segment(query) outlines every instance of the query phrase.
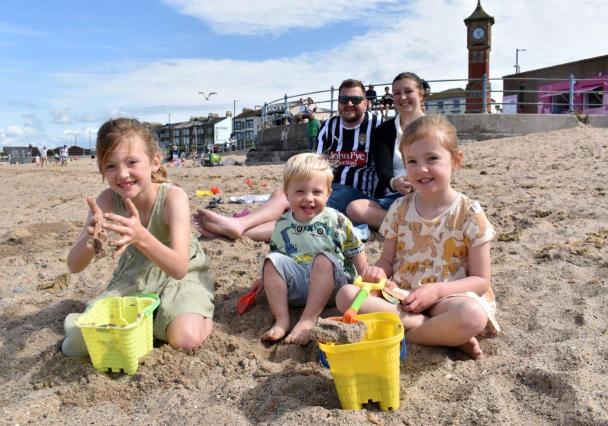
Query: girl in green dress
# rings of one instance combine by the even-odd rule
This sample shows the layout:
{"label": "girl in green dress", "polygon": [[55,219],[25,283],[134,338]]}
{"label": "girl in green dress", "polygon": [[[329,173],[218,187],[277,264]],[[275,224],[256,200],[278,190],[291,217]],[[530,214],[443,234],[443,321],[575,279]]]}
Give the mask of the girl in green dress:
{"label": "girl in green dress", "polygon": [[[99,234],[110,231],[118,236],[112,245],[115,256],[120,256],[118,264],[106,291],[99,297],[132,295],[144,292],[158,293],[160,304],[154,322],[154,336],[175,348],[185,349],[199,347],[212,331],[213,299],[213,283],[208,273],[209,262],[197,238],[190,232],[190,214],[188,197],[180,187],[168,183],[166,170],[161,164],[161,153],[156,139],[144,125],[135,119],[118,118],[110,120],[99,129],[97,141],[97,158],[99,170],[109,187],[100,193],[95,202],[89,199],[90,211],[80,236],[70,251],[67,262],[71,272],[76,273],[85,269],[100,249]],[[66,336],[62,346],[63,353],[72,356],[86,355],[86,348],[79,329],[73,324],[79,314],[69,314],[65,321]]]}

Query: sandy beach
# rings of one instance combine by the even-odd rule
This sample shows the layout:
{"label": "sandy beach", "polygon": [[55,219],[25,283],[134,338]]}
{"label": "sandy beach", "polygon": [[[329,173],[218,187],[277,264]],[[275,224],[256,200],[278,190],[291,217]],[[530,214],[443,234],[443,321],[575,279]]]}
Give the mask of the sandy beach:
{"label": "sandy beach", "polygon": [[[394,412],[341,410],[330,372],[320,366],[316,343],[306,347],[262,344],[259,336],[274,323],[265,299],[241,316],[236,313],[235,302],[257,276],[268,245],[247,240],[203,239],[201,244],[210,258],[215,285],[215,330],[203,347],[193,351],[176,351],[161,342],[143,359],[135,376],[98,373],[87,359],[66,359],[59,350],[66,314],[83,310],[85,304],[105,289],[115,262],[108,257],[95,262],[80,274],[68,274],[66,263],[67,251],[76,240],[87,213],[86,195],[96,195],[105,187],[95,165],[86,160],[72,161],[64,171],[57,168],[38,169],[33,165],[0,165],[3,193],[0,216],[0,424],[266,424],[397,424],[520,425],[543,424],[591,425],[608,424],[608,245],[608,129],[580,128],[465,144],[465,167],[455,174],[454,188],[480,201],[498,234],[492,245],[492,283],[497,299],[501,336],[480,341],[486,356],[478,362],[464,359],[456,350],[408,345],[409,355],[400,367],[400,408]],[[215,210],[226,215],[256,206],[228,203],[228,196],[269,193],[281,183],[281,166],[255,166],[235,165],[207,168],[189,166],[169,169],[170,178],[189,193],[191,210],[208,205],[209,197],[195,197],[195,190],[219,186],[224,202]],[[368,257],[374,262],[381,252],[381,239],[376,233],[366,245]],[[292,310],[292,320],[302,311]],[[231,158],[244,163],[243,155]],[[253,179],[251,188],[243,181]]]}

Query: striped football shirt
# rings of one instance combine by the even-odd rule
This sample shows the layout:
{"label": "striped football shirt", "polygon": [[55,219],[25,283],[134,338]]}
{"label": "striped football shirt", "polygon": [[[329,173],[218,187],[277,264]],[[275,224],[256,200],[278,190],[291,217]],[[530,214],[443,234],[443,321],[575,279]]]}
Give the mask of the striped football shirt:
{"label": "striped football shirt", "polygon": [[381,119],[373,113],[365,112],[363,121],[357,127],[349,129],[344,127],[340,116],[335,116],[326,121],[320,131],[318,136],[317,153],[324,154],[332,165],[334,176],[333,182],[353,187],[372,198],[377,182],[377,177],[370,156],[373,129],[381,124]]}

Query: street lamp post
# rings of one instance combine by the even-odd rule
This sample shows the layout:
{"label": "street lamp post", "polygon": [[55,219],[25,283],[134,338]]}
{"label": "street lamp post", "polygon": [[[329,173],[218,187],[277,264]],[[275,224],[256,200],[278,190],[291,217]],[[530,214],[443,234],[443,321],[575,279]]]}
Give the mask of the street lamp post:
{"label": "street lamp post", "polygon": [[235,124],[234,117],[235,119],[236,102],[238,102],[238,100],[233,100],[233,109],[232,126],[232,134],[234,134],[235,130]]}
{"label": "street lamp post", "polygon": [[516,55],[515,68],[515,72],[516,74],[520,73],[520,68],[518,60],[519,52],[527,51],[525,50],[527,49],[522,49],[516,48]]}

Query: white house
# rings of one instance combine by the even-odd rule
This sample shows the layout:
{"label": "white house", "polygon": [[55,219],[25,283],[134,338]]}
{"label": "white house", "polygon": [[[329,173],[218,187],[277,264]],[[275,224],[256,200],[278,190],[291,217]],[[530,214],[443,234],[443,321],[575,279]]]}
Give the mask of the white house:
{"label": "white house", "polygon": [[226,145],[230,138],[232,131],[232,127],[233,123],[232,114],[227,111],[226,117],[220,117],[221,119],[213,124],[213,128],[214,144],[221,145]]}

